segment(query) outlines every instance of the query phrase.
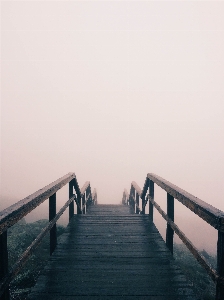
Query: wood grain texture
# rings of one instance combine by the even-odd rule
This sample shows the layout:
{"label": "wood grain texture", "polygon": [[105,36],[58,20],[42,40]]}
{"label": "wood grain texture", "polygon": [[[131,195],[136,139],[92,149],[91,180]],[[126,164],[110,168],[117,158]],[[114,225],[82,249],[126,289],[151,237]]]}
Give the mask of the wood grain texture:
{"label": "wood grain texture", "polygon": [[85,299],[91,300],[128,299],[133,300],[137,299],[158,300],[191,300],[196,299],[191,286],[179,269],[156,228],[147,215],[130,214],[130,206],[114,205],[95,205],[90,207],[87,215],[77,215],[72,219],[65,232],[58,241],[58,245],[29,296],[29,300],[46,299],[51,300]]}

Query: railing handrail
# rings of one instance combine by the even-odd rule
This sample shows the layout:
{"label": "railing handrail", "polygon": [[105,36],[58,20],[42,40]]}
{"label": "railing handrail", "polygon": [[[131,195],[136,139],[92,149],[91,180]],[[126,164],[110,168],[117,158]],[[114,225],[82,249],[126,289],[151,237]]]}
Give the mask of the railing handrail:
{"label": "railing handrail", "polygon": [[95,188],[94,189],[92,195],[93,202],[97,204],[97,192]]}
{"label": "railing handrail", "polygon": [[[184,243],[193,255],[207,272],[208,274],[216,284],[216,300],[224,299],[224,212],[207,203],[157,175],[152,173],[148,173],[142,191],[135,181],[131,182],[130,196],[127,198],[124,191],[123,193],[122,204],[132,205],[134,212],[144,214],[147,202],[149,201],[149,219],[153,222],[153,208],[154,206],[157,210],[167,222],[166,241],[166,245],[173,254],[173,236],[174,231]],[[174,199],[176,199],[213,227],[218,230],[217,253],[217,270],[214,270],[206,260],[203,255],[200,254],[198,250],[185,235],[174,222]],[[167,214],[161,208],[154,200],[154,183],[155,183],[167,192]],[[142,200],[142,210],[139,206],[139,196]],[[148,195],[145,194],[149,191]]]}
{"label": "railing handrail", "polygon": [[90,182],[88,181],[87,180],[83,186],[80,191],[81,195],[82,198],[83,195],[86,191],[90,185]]}
{"label": "railing handrail", "polygon": [[[74,201],[76,201],[77,207],[77,214],[85,214],[87,206],[93,203],[94,205],[97,201],[97,193],[95,188],[94,190],[94,194],[91,193],[91,188],[89,180],[86,182],[80,190],[78,183],[76,179],[75,173],[69,173],[27,197],[21,200],[0,212],[0,291],[0,299],[10,299],[9,290],[9,284],[22,268],[29,258],[49,231],[50,233],[50,254],[52,254],[57,244],[56,223],[68,206],[69,208],[69,221],[74,214]],[[7,230],[48,198],[49,198],[49,223],[41,232],[31,244],[18,259],[16,263],[11,268],[9,272],[8,267],[8,261],[7,238]],[[63,186],[69,182],[69,199],[60,210],[56,214],[56,192],[63,187]],[[76,195],[73,193],[75,188]]]}
{"label": "railing handrail", "polygon": [[[217,229],[222,232],[224,232],[224,212],[216,208],[202,200],[196,197],[175,185],[155,174],[151,173],[149,173],[148,175],[147,173],[147,178],[151,180],[184,205],[216,229]],[[143,191],[145,190],[145,186],[144,185]],[[147,182],[145,182],[145,185],[147,185]]]}
{"label": "railing handrail", "polygon": [[54,194],[65,185],[73,179],[75,180],[76,184],[76,191],[80,192],[77,180],[76,179],[75,173],[69,173],[64,176],[60,178],[48,185],[23,199],[12,205],[0,212],[0,235],[6,230],[12,226],[47,199]]}
{"label": "railing handrail", "polygon": [[142,193],[142,190],[141,189],[135,181],[132,181],[131,185],[132,185],[139,196],[141,197]]}

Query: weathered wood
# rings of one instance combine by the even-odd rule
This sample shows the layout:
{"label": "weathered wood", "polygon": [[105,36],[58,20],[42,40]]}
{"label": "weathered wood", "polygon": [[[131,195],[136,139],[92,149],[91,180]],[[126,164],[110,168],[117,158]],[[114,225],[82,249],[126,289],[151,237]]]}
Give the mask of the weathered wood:
{"label": "weathered wood", "polygon": [[82,213],[84,214],[87,212],[85,211],[86,205],[86,194],[84,191],[84,194],[82,196]]}
{"label": "weathered wood", "polygon": [[82,210],[81,205],[82,200],[81,195],[77,195],[77,201],[76,199],[77,209],[77,214],[82,214]]}
{"label": "weathered wood", "polygon": [[[171,227],[169,223],[167,223],[166,238],[166,244],[168,248],[171,252],[173,255],[173,243],[174,231]],[[167,193],[167,215],[170,220],[174,221],[174,197]]]}
{"label": "weathered wood", "polygon": [[[47,233],[50,231],[50,254],[51,256],[57,244],[57,233],[56,222],[60,217],[69,205],[69,219],[71,219],[74,214],[74,199],[76,202],[78,207],[77,211],[80,212],[80,204],[82,195],[74,173],[68,173],[68,174],[55,181],[47,186],[4,210],[0,214],[0,265],[2,273],[0,275],[0,299],[3,300],[8,299],[9,295],[9,283],[18,273]],[[49,197],[49,225],[45,227],[29,247],[25,251],[14,265],[9,272],[5,272],[5,265],[9,264],[6,258],[7,248],[7,229],[13,225],[19,220],[47,199]],[[69,183],[69,199],[56,215],[56,192],[67,183]],[[89,182],[84,185],[84,193],[89,193],[90,197],[87,198],[90,204],[92,203],[91,194],[91,188]],[[97,200],[97,195],[95,190],[94,199],[95,203]],[[72,192],[74,187],[76,195]]]}
{"label": "weathered wood", "polygon": [[145,198],[148,190],[149,184],[149,179],[150,178],[146,177],[143,189],[142,188],[141,198]]}
{"label": "weathered wood", "polygon": [[[56,247],[57,243],[57,233],[56,222],[51,229],[50,232],[50,254],[51,256]],[[56,214],[56,193],[49,198],[49,222],[55,218]]]}
{"label": "weathered wood", "polygon": [[76,213],[80,214],[84,214],[86,213],[87,199],[87,195],[85,195],[89,193],[89,190],[91,194],[91,191],[90,182],[88,181],[87,180],[81,189],[80,206],[80,208],[78,212]]}
{"label": "weathered wood", "polygon": [[135,183],[137,182],[132,182],[130,192],[128,203],[133,209],[133,212],[137,214],[141,213],[142,215],[142,211],[139,205],[139,199],[141,194],[141,190],[137,184]]}
{"label": "weathered wood", "polygon": [[[0,281],[7,275],[8,269],[8,257],[7,240],[7,230],[0,235]],[[10,298],[9,292],[9,288],[8,286],[0,297],[0,300],[9,300]]]}
{"label": "weathered wood", "polygon": [[[224,233],[219,231],[218,230],[218,234],[217,251],[217,272],[220,277],[224,278]],[[216,288],[216,300],[223,300],[224,298],[224,284],[218,280]]]}
{"label": "weathered wood", "polygon": [[128,201],[129,197],[129,195],[126,189],[124,189],[122,200],[122,204],[125,205],[129,205]]}
{"label": "weathered wood", "polygon": [[[74,201],[72,201],[69,205],[69,222],[71,219],[74,215]],[[69,200],[72,196],[73,198],[74,193],[73,192],[74,184],[74,180],[71,180],[69,183]]]}
{"label": "weathered wood", "polygon": [[21,219],[34,209],[51,196],[55,193],[66,184],[73,179],[77,180],[74,173],[68,173],[68,174],[64,176],[50,184],[27,197],[14,204],[1,212],[0,213],[0,234],[2,233]]}
{"label": "weathered wood", "polygon": [[37,237],[31,244],[24,252],[5,277],[3,279],[0,283],[0,296],[1,296],[11,281],[18,273],[29,258],[30,257],[46,235],[54,225],[72,201],[74,201],[75,197],[74,195],[73,197],[68,200],[65,204],[59,211],[57,214],[41,232]]}
{"label": "weathered wood", "polygon": [[95,188],[94,189],[94,190],[92,194],[93,204],[96,205],[97,203],[97,192]]}
{"label": "weathered wood", "polygon": [[148,220],[148,215],[130,215],[131,206],[105,205],[91,206],[88,214],[74,216],[66,230],[59,240],[58,247],[40,276],[36,285],[29,296],[29,300],[49,299],[62,300],[77,299],[82,300],[115,300],[119,299],[136,300],[156,299],[161,300],[191,300],[195,299],[191,286],[177,266],[154,224]]}
{"label": "weathered wood", "polygon": [[[191,242],[179,228],[167,215],[155,201],[149,196],[148,197],[149,200],[158,211],[171,227],[174,231],[179,237],[187,247],[193,255],[201,265],[207,272],[214,282],[216,282],[220,279],[217,273],[210,265],[206,260],[203,255],[200,254],[199,251]],[[222,284],[224,284],[224,280],[221,280]]]}
{"label": "weathered wood", "polygon": [[135,181],[134,181],[131,183],[135,190],[137,194],[141,197],[142,191],[141,189]]}
{"label": "weathered wood", "polygon": [[147,176],[146,178],[143,189],[142,190],[141,196],[142,202],[142,214],[145,214],[145,208],[147,204],[147,200],[146,196],[149,186],[149,180]]}
{"label": "weathered wood", "polygon": [[81,195],[83,195],[86,191],[90,184],[89,180],[88,182],[87,180],[81,189]]}
{"label": "weathered wood", "polygon": [[179,201],[188,208],[212,226],[222,232],[224,232],[224,212],[221,211],[209,204],[187,192],[183,190],[166,180],[154,174],[150,173],[146,175],[148,176],[147,177],[154,182],[172,196]]}
{"label": "weathered wood", "polygon": [[140,213],[139,200],[139,195],[140,194],[136,193],[136,214],[139,214]]}
{"label": "weathered wood", "polygon": [[[210,205],[202,200],[183,190],[155,174],[149,173],[147,175],[141,196],[142,198],[142,209],[143,213],[147,201],[143,200],[149,187],[149,194],[146,199],[149,199],[149,219],[153,222],[153,206],[157,207],[156,208],[167,222],[166,243],[172,254],[173,251],[173,236],[174,232],[178,235],[198,261],[205,269],[210,276],[217,285],[216,299],[224,299],[224,212],[221,211]],[[218,243],[217,247],[218,259],[217,261],[218,267],[217,273],[206,261],[203,256],[199,254],[198,250],[194,246],[180,230],[173,221],[174,221],[174,198],[176,199],[216,229],[218,229]],[[155,183],[167,192],[167,215],[154,200],[154,183]]]}
{"label": "weathered wood", "polygon": [[[150,198],[154,200],[154,182],[151,180],[149,180],[149,196],[152,197]],[[153,205],[151,201],[149,203],[149,218],[152,222],[153,220]]]}
{"label": "weathered wood", "polygon": [[129,197],[129,205],[132,207],[133,211],[134,212],[135,212],[135,208],[134,195],[134,189],[132,185],[131,185]]}

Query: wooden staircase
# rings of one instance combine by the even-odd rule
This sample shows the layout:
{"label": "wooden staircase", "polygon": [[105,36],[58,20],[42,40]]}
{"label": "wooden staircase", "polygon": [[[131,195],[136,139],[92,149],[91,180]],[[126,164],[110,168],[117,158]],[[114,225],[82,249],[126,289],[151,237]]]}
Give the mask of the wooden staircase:
{"label": "wooden staircase", "polygon": [[154,224],[150,220],[148,215],[138,214],[133,214],[131,207],[122,205],[95,205],[89,207],[88,214],[74,215],[65,232],[60,238],[56,249],[39,278],[29,297],[30,300],[59,300],[84,299],[88,300],[109,299],[143,299],[154,300],[196,299],[193,293],[192,288],[180,270]]}

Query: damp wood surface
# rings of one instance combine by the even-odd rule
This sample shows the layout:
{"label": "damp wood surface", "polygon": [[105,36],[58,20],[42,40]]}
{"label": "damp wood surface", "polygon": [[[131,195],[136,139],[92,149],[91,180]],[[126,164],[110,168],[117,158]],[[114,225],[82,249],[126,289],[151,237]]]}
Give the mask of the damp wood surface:
{"label": "damp wood surface", "polygon": [[155,226],[149,219],[149,215],[140,215],[132,214],[129,206],[115,205],[96,205],[90,207],[87,215],[75,215],[68,226],[65,233],[59,238],[57,247],[46,266],[40,275],[35,286],[29,296],[29,300],[45,299],[52,300],[86,299],[90,300],[113,299],[133,300],[137,299],[158,300],[189,300],[198,299],[194,294],[191,285],[180,270]]}

